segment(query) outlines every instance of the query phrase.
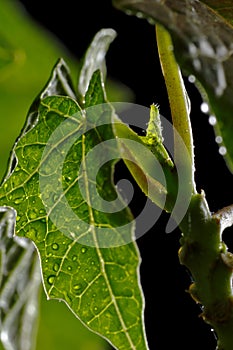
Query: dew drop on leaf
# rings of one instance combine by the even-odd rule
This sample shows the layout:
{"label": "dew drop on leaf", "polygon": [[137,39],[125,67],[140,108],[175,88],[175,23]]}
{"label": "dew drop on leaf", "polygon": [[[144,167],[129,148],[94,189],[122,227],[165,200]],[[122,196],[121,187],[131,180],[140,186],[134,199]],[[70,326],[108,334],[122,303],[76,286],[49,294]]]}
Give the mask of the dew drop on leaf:
{"label": "dew drop on leaf", "polygon": [[77,259],[77,255],[73,255],[72,260],[72,261],[76,261]]}
{"label": "dew drop on leaf", "polygon": [[21,203],[24,199],[24,197],[18,197],[20,198],[16,198],[14,201],[14,202],[16,205]]}
{"label": "dew drop on leaf", "polygon": [[73,289],[77,291],[81,289],[81,285],[79,284],[76,284],[76,286],[75,284],[73,288],[75,288]]}
{"label": "dew drop on leaf", "polygon": [[57,263],[55,263],[53,267],[53,269],[56,273],[59,269],[59,264]]}
{"label": "dew drop on leaf", "polygon": [[86,253],[87,249],[88,248],[83,247],[81,250],[81,251],[83,254]]}
{"label": "dew drop on leaf", "polygon": [[47,280],[50,285],[52,285],[53,284],[55,279],[55,275],[50,275]]}
{"label": "dew drop on leaf", "polygon": [[57,243],[53,243],[52,246],[53,251],[54,250],[58,250],[59,249],[59,245]]}

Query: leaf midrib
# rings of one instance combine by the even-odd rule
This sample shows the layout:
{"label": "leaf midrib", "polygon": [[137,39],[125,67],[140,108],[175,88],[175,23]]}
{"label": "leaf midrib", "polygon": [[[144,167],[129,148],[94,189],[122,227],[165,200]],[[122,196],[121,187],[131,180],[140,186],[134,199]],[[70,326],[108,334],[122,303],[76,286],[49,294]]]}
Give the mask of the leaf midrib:
{"label": "leaf midrib", "polygon": [[[117,301],[115,297],[107,274],[105,268],[105,264],[104,259],[102,255],[101,249],[99,248],[95,225],[94,217],[92,207],[91,205],[88,205],[89,214],[90,218],[90,226],[93,239],[97,254],[100,264],[100,269],[101,271],[107,286],[109,293],[110,296],[115,309],[122,328],[124,332],[132,350],[136,350],[136,347],[135,347],[131,338],[127,330],[126,324],[125,323],[122,317]],[[82,135],[82,158],[83,170],[84,186],[86,193],[87,202],[91,204],[91,200],[89,188],[89,183],[88,179],[86,163],[86,159],[85,154],[86,156],[85,139],[85,135]]]}

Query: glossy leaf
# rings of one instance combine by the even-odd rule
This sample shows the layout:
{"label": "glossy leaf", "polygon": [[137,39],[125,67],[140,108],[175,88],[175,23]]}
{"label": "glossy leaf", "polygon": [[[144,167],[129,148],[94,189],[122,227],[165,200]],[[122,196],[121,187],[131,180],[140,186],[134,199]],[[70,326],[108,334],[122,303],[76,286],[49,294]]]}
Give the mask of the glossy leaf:
{"label": "glossy leaf", "polygon": [[32,242],[23,238],[13,237],[15,220],[15,212],[4,208],[0,208],[0,236],[1,240],[0,247],[1,259],[0,282],[0,319],[1,327],[0,331],[1,341],[6,350],[18,349],[21,350],[34,350],[38,320],[39,298],[41,282],[41,277],[38,257]]}
{"label": "glossy leaf", "polygon": [[[221,133],[224,142],[221,146],[225,145],[227,152],[225,157],[230,170],[233,171],[233,154],[232,137],[233,121],[232,117],[233,101],[232,97],[233,93],[233,66],[232,45],[233,29],[225,19],[218,14],[224,15],[220,3],[224,5],[224,1],[208,1],[208,5],[213,7],[211,9],[201,1],[183,0],[178,1],[168,0],[163,1],[143,0],[115,0],[113,4],[129,13],[138,14],[138,17],[147,17],[150,23],[160,22],[171,34],[174,46],[174,52],[177,60],[182,69],[184,74],[193,74],[201,84],[208,96],[208,100],[211,106],[211,112],[215,114],[218,122],[215,127],[217,134]],[[213,9],[217,9],[219,13],[213,11]],[[229,9],[229,15],[231,12],[231,5]],[[225,4],[227,7],[227,0]]]}
{"label": "glossy leaf", "polygon": [[[43,87],[48,78],[53,67],[59,58],[63,58],[67,63],[75,79],[81,66],[77,57],[74,57],[62,43],[50,32],[41,26],[38,22],[33,20],[18,0],[13,1],[5,0],[1,0],[0,9],[0,119],[1,123],[0,134],[1,145],[0,150],[0,175],[1,181],[4,174],[9,154],[23,124],[29,107],[37,94]],[[112,100],[132,99],[132,93],[129,88],[108,78],[107,90],[109,98]],[[82,33],[77,33],[76,40],[78,46],[82,37]]]}
{"label": "glossy leaf", "polygon": [[[43,275],[44,286],[48,297],[65,301],[76,316],[93,331],[103,336],[118,349],[132,349],[143,350],[147,349],[143,325],[143,298],[138,278],[139,256],[136,245],[132,242],[134,225],[130,211],[126,208],[113,213],[96,210],[92,194],[95,186],[103,198],[114,201],[118,194],[112,182],[113,169],[115,160],[108,145],[104,149],[105,154],[111,153],[108,163],[100,168],[96,179],[91,179],[93,168],[85,166],[85,157],[91,149],[113,138],[111,122],[113,108],[105,102],[100,72],[98,70],[93,76],[86,94],[86,110],[82,111],[76,101],[67,96],[47,96],[39,101],[38,114],[34,127],[29,129],[18,141],[13,151],[17,165],[10,173],[0,190],[0,204],[13,208],[17,211],[16,234],[33,240],[39,252]],[[78,176],[78,170],[82,164],[84,170]],[[59,184],[61,184],[62,194],[58,197]],[[122,199],[118,198],[118,204],[123,205]],[[104,228],[103,239],[99,234]],[[94,109],[97,102],[98,112]],[[58,134],[58,139],[52,137]],[[104,241],[108,247],[103,247]],[[62,156],[64,163],[60,162]]]}
{"label": "glossy leaf", "polygon": [[105,78],[106,73],[106,69],[105,56],[109,46],[116,36],[116,32],[110,28],[101,29],[95,36],[85,55],[84,63],[80,72],[78,89],[81,95],[85,96],[85,94],[88,88],[90,79],[95,71],[99,69],[102,73]]}

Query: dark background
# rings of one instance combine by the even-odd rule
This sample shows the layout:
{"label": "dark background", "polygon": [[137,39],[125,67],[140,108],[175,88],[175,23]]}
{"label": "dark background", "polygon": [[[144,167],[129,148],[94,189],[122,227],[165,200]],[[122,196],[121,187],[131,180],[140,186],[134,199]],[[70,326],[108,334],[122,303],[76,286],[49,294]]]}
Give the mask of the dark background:
{"label": "dark background", "polygon": [[[107,58],[108,76],[123,83],[133,91],[135,98],[134,102],[149,107],[151,103],[159,103],[162,116],[170,118],[166,92],[157,55],[154,27],[144,20],[128,16],[113,8],[110,0],[92,1],[71,1],[59,2],[35,0],[21,0],[33,18],[54,33],[78,59],[82,57],[91,40],[98,30],[105,27],[111,27],[117,31],[118,36],[111,45]],[[179,263],[177,254],[179,247],[180,232],[176,230],[170,234],[164,234],[165,227],[168,217],[164,214],[152,229],[137,242],[142,256],[141,273],[141,279],[146,301],[145,320],[150,350],[164,350],[173,348],[194,350],[198,348],[211,350],[215,350],[216,342],[209,326],[204,324],[199,315],[201,310],[190,297],[186,291],[191,281],[189,274]],[[186,85],[192,104],[192,111],[191,115],[195,146],[196,178],[198,191],[204,188],[211,211],[215,211],[231,203],[232,198],[231,175],[218,151],[213,130],[208,121],[208,116],[200,112],[201,98],[194,86],[185,79]],[[139,212],[144,199],[139,190],[135,189],[138,200],[133,202],[132,211]],[[231,231],[229,228],[224,235],[224,239],[229,242]]]}

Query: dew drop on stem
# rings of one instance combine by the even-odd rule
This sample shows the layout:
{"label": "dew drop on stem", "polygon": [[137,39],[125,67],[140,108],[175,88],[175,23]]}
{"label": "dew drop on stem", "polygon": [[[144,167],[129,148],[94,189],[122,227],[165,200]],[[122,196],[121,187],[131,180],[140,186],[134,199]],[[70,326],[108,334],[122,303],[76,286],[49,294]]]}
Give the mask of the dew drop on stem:
{"label": "dew drop on stem", "polygon": [[208,120],[210,125],[214,126],[215,124],[216,126],[217,121],[215,116],[214,115],[210,115]]}

